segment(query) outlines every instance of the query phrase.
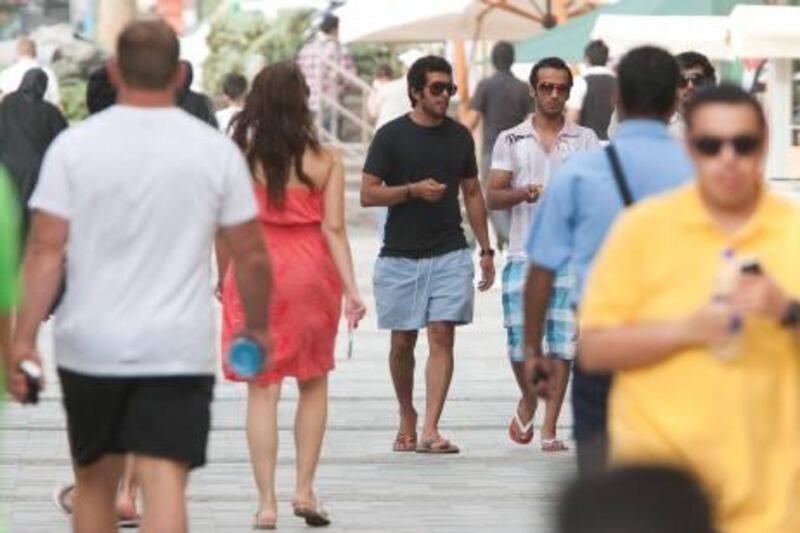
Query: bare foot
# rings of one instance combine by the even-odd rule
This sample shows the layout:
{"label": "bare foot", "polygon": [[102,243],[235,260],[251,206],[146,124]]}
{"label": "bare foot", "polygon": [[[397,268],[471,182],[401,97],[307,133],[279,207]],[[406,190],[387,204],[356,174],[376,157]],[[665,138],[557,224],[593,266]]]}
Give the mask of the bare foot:
{"label": "bare foot", "polygon": [[120,494],[117,498],[115,506],[118,519],[123,520],[133,520],[138,519],[138,512],[134,498],[128,495]]}
{"label": "bare foot", "polygon": [[277,509],[267,509],[265,508],[260,510],[255,514],[254,523],[254,527],[257,529],[274,529],[277,522]]}

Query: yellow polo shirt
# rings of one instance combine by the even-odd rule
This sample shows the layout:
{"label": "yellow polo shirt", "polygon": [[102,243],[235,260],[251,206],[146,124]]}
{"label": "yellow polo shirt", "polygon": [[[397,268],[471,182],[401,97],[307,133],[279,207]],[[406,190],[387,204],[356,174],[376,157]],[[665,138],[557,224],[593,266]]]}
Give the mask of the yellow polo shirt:
{"label": "yellow polo shirt", "polygon": [[[649,367],[616,373],[610,399],[609,426],[612,462],[663,462],[690,469],[700,476],[715,503],[722,532],[742,533],[800,532],[800,345],[792,333],[764,317],[747,318],[741,337],[741,353],[729,363],[716,359],[708,349],[685,350]],[[711,299],[723,249],[733,248],[739,256],[756,256],[764,269],[790,294],[800,297],[800,209],[766,191],[750,221],[735,235],[724,234],[703,208],[696,184],[638,204],[618,219],[594,266],[581,307],[581,328],[672,320],[689,315]]]}

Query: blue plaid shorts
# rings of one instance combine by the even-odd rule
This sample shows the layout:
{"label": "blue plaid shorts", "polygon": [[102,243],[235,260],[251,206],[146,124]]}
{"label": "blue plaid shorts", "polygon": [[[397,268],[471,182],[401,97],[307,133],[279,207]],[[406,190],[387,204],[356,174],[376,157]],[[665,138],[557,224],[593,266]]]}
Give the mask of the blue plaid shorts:
{"label": "blue plaid shorts", "polygon": [[[574,278],[569,265],[557,272],[553,290],[547,312],[542,350],[547,356],[571,362],[575,356],[575,340],[576,336],[575,317],[570,302],[570,294],[574,284]],[[523,295],[528,266],[527,261],[511,260],[506,265],[502,274],[502,298],[504,317],[504,325],[507,331],[507,345],[509,358],[516,363],[524,360],[524,310]]]}

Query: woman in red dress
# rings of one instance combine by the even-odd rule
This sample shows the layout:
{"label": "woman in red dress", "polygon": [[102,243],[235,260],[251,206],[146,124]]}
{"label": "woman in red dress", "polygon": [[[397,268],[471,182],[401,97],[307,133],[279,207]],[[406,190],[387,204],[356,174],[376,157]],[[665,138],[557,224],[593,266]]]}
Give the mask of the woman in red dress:
{"label": "woman in red dress", "polygon": [[[253,174],[260,211],[259,217],[273,269],[270,323],[272,346],[268,364],[262,373],[248,384],[247,435],[252,465],[260,499],[254,525],[258,529],[273,529],[277,519],[275,476],[277,453],[277,407],[283,379],[290,376],[298,379],[299,397],[295,426],[297,465],[296,485],[293,503],[294,512],[310,525],[328,525],[330,521],[315,495],[313,484],[326,425],[327,409],[327,375],[334,367],[334,348],[344,295],[346,317],[354,325],[364,316],[365,309],[356,285],[344,214],[344,168],[339,155],[318,141],[307,102],[308,88],[300,70],[292,63],[278,63],[265,68],[255,79],[243,111],[233,120],[233,138],[244,152]],[[223,319],[222,350],[225,355],[235,334],[244,329],[244,314],[232,269],[227,268],[224,251],[218,250],[222,280]],[[226,378],[236,381],[243,381],[223,362]]]}

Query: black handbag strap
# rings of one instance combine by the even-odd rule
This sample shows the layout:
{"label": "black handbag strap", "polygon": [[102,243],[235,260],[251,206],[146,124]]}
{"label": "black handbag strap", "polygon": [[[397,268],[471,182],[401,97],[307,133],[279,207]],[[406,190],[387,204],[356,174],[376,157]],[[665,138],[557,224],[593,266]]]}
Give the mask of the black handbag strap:
{"label": "black handbag strap", "polygon": [[605,148],[605,151],[612,169],[616,184],[625,207],[631,206],[634,202],[623,168],[622,168],[618,154],[613,144],[609,143]]}

